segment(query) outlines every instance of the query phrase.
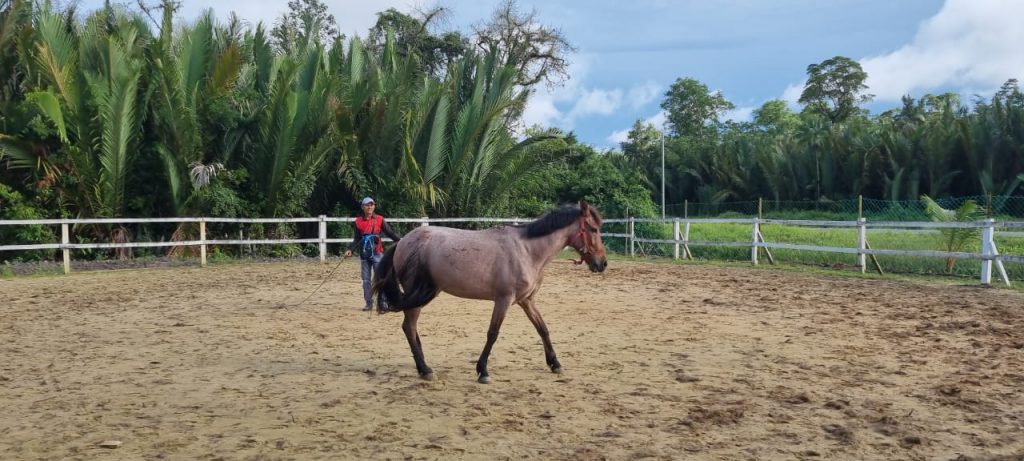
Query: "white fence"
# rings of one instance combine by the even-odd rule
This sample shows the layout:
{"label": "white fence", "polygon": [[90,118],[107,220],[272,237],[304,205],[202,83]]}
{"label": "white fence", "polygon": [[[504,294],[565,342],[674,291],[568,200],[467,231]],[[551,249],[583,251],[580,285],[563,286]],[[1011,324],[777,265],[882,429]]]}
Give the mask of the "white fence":
{"label": "white fence", "polygon": [[[631,217],[626,219],[606,219],[605,223],[619,223],[628,225],[626,233],[602,233],[604,238],[624,238],[628,244],[630,257],[635,257],[637,243],[652,243],[673,245],[673,258],[691,257],[689,246],[721,247],[750,247],[752,264],[759,264],[759,250],[763,248],[770,259],[772,249],[783,249],[855,254],[862,273],[867,269],[867,256],[883,255],[973,259],[981,260],[980,282],[985,285],[991,284],[993,269],[997,270],[1006,284],[1010,284],[1003,262],[1024,263],[1024,255],[1001,255],[995,245],[995,229],[1024,229],[1024,222],[997,222],[991,219],[975,222],[868,222],[862,218],[857,221],[831,221],[754,219],[644,219]],[[326,225],[330,222],[352,223],[354,218],[321,217],[248,219],[234,218],[123,218],[101,219],[13,220],[0,220],[0,226],[35,225],[61,226],[61,239],[60,243],[14,244],[0,241],[0,251],[62,250],[64,273],[71,272],[71,250],[195,246],[200,247],[200,262],[203,267],[207,265],[207,250],[209,245],[245,245],[318,244],[320,260],[325,261],[327,254],[327,243],[349,243],[351,238],[328,238]],[[870,229],[919,229],[974,228],[981,229],[980,253],[915,250],[870,249],[866,232]],[[70,226],[88,224],[128,224],[133,223],[199,223],[199,240],[181,241],[109,243],[71,243]],[[318,237],[301,239],[207,239],[206,223],[318,223]],[[854,248],[821,246],[766,242],[759,227],[765,224],[797,226],[820,228],[857,228],[858,246]],[[689,238],[691,224],[746,224],[751,226],[750,240],[730,242],[694,241]],[[532,221],[526,218],[389,218],[389,222],[425,225],[442,223],[519,223]],[[672,239],[650,239],[637,237],[635,223],[653,223],[673,226]]]}

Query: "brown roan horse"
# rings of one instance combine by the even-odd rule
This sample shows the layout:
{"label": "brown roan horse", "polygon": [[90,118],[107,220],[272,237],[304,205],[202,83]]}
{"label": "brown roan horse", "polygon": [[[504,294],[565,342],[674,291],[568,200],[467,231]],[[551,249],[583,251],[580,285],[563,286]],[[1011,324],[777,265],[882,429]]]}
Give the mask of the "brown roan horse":
{"label": "brown roan horse", "polygon": [[373,290],[378,296],[378,310],[402,311],[405,317],[402,327],[412,351],[419,376],[430,381],[434,372],[426,365],[416,325],[422,308],[442,291],[458,297],[494,301],[493,309],[485,346],[476,365],[479,383],[490,383],[487,367],[488,358],[508,309],[514,303],[521,306],[541,337],[547,365],[554,373],[561,373],[562,369],[551,343],[548,330],[535,304],[535,297],[541,285],[544,268],[567,246],[574,248],[592,272],[603,272],[607,266],[606,252],[600,234],[602,219],[597,209],[582,201],[576,206],[566,206],[548,213],[526,225],[505,226],[484,230],[465,230],[435,226],[418,227],[386,251],[375,275]]}

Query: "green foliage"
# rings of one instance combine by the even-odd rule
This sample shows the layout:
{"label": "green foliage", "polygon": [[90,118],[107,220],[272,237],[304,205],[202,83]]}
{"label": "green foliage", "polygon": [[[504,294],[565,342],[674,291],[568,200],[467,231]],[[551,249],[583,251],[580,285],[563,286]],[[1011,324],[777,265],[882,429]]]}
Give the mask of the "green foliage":
{"label": "green foliage", "polygon": [[[943,208],[931,198],[923,194],[920,199],[925,203],[926,211],[933,222],[974,222],[984,217],[985,211],[972,200],[968,200],[955,210],[948,210]],[[939,230],[942,237],[942,246],[945,251],[956,252],[962,251],[968,244],[978,240],[981,233],[980,228],[944,228]],[[947,258],[947,272],[952,272],[955,265],[955,258]]]}
{"label": "green foliage", "polygon": [[725,99],[720,92],[711,92],[706,85],[692,78],[680,78],[675,81],[665,95],[666,99],[662,102],[661,106],[667,113],[668,125],[676,135],[702,136],[709,128],[717,128],[720,116],[725,112],[734,108],[734,104]]}
{"label": "green foliage", "polygon": [[833,123],[844,121],[857,113],[859,105],[870,101],[873,96],[864,93],[868,88],[865,82],[868,76],[859,63],[849,58],[841,56],[837,56],[816,64],[810,64],[807,69],[808,80],[798,102],[806,105],[809,111],[825,116]]}
{"label": "green foliage", "polygon": [[[43,212],[20,194],[0,182],[0,220],[35,220],[44,218]],[[22,226],[0,226],[0,242],[15,242],[19,244],[48,243],[60,243],[58,239],[50,228],[42,225],[32,225]],[[54,250],[31,250],[13,254],[16,260],[27,260],[48,259],[53,258]]]}

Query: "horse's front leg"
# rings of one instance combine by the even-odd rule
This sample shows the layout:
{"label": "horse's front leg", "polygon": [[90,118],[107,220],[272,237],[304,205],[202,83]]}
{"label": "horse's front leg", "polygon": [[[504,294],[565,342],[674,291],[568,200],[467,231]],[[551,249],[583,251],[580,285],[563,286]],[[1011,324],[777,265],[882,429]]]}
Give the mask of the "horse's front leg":
{"label": "horse's front leg", "polygon": [[524,310],[527,316],[536,329],[542,340],[544,349],[546,362],[550,369],[555,373],[561,373],[562,369],[550,340],[548,329],[539,311],[536,306],[532,296],[518,303]]}
{"label": "horse's front leg", "polygon": [[491,382],[487,369],[487,363],[492,347],[498,336],[499,331],[511,302],[510,298],[497,298],[495,302],[491,320],[487,335],[487,340],[485,346],[477,363],[478,383],[487,384]]}
{"label": "horse's front leg", "polygon": [[432,369],[426,365],[420,339],[418,335],[417,326],[418,320],[422,307],[404,311],[404,319],[402,327],[413,354],[416,367],[420,377],[426,380],[432,380],[433,376]]}

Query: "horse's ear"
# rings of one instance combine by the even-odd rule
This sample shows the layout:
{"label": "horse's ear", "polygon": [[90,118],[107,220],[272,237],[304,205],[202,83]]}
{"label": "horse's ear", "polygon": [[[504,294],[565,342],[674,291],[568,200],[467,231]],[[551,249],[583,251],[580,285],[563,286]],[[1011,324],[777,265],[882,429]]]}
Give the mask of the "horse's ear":
{"label": "horse's ear", "polygon": [[588,209],[589,205],[585,199],[581,199],[579,203],[579,204],[581,211],[585,211]]}

